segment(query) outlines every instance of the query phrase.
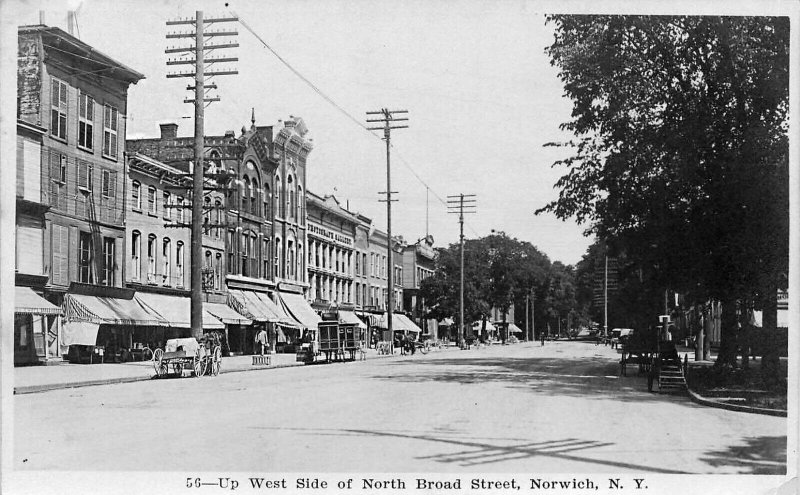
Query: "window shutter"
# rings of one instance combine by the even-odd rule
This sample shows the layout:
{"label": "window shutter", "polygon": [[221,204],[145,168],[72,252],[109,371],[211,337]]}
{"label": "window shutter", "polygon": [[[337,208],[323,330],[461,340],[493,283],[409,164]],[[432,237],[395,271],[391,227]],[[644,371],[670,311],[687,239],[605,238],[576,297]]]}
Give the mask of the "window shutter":
{"label": "window shutter", "polygon": [[109,178],[108,197],[113,198],[117,197],[116,196],[116,186],[117,172],[110,172],[109,174]]}
{"label": "window shutter", "polygon": [[79,187],[87,187],[88,175],[88,166],[87,162],[82,161],[78,161],[78,167],[77,165],[78,173],[78,179],[77,183]]}

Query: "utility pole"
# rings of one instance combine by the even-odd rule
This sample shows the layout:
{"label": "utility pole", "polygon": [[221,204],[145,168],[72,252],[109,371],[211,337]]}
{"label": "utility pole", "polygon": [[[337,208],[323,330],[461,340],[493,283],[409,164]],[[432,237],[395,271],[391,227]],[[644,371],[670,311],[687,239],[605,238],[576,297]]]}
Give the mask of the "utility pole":
{"label": "utility pole", "polygon": [[607,338],[608,334],[608,257],[609,256],[605,255],[604,285],[604,338]]}
{"label": "utility pole", "polygon": [[[194,65],[194,72],[177,73],[167,74],[167,78],[194,77],[195,81],[194,86],[189,86],[186,90],[194,90],[194,99],[184,99],[184,103],[193,103],[195,110],[194,161],[192,174],[191,237],[190,264],[191,290],[191,332],[193,337],[198,338],[203,336],[202,315],[202,268],[203,192],[204,180],[203,176],[204,140],[204,110],[207,102],[219,101],[218,97],[206,98],[205,77],[238,74],[238,70],[211,70],[210,66],[216,63],[238,61],[237,57],[205,57],[205,52],[218,49],[238,47],[238,43],[212,44],[205,44],[206,37],[224,37],[237,35],[237,31],[205,31],[205,27],[214,23],[235,22],[239,19],[235,17],[215,18],[204,19],[203,11],[196,11],[196,19],[184,19],[166,22],[168,26],[179,25],[194,25],[194,32],[166,34],[168,39],[195,38],[194,46],[165,49],[165,53],[194,54],[194,58],[171,60],[167,60],[167,65]],[[216,90],[216,84],[207,86]]]}
{"label": "utility pole", "polygon": [[[383,130],[386,144],[386,168],[387,180],[386,199],[380,202],[386,201],[387,207],[387,228],[388,244],[387,279],[388,289],[387,312],[388,318],[387,327],[389,334],[389,340],[390,352],[393,353],[393,344],[394,340],[392,323],[394,302],[394,277],[393,254],[393,244],[391,222],[391,204],[393,201],[391,197],[393,193],[391,188],[390,157],[390,148],[391,130],[409,127],[406,125],[391,125],[392,122],[403,121],[408,121],[407,117],[395,117],[394,114],[407,114],[408,110],[389,110],[384,108],[378,111],[366,112],[368,117],[366,121],[371,123],[376,121],[384,124],[380,127],[372,127],[367,129],[372,130]],[[382,117],[375,119],[369,119],[370,115],[379,115]],[[378,194],[384,194],[383,191]]]}
{"label": "utility pole", "polygon": [[460,235],[460,313],[458,331],[457,337],[459,342],[459,346],[463,346],[463,342],[465,333],[464,316],[464,241],[463,226],[465,213],[476,213],[476,203],[475,194],[462,194],[456,195],[449,195],[447,200],[448,206],[448,213],[459,213]]}

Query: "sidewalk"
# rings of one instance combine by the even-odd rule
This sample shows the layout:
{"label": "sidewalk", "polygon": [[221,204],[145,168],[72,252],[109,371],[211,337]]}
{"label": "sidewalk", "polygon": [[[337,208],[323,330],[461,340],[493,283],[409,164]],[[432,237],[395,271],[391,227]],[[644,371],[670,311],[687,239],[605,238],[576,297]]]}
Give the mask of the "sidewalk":
{"label": "sidewalk", "polygon": [[[736,398],[736,391],[732,389],[727,392],[729,393],[716,394],[716,396],[706,395],[702,395],[691,387],[692,384],[687,380],[687,392],[690,399],[694,402],[705,406],[735,411],[768,415],[787,417],[787,411],[780,409],[770,409],[734,403],[742,399]],[[678,344],[677,349],[682,364],[685,361],[689,369],[709,367],[713,366],[717,357],[717,352],[710,352],[707,360],[695,360],[695,350]],[[756,361],[751,361],[751,367],[757,368],[761,366],[761,358]],[[786,358],[781,358],[784,363]]]}
{"label": "sidewalk", "polygon": [[[73,364],[67,363],[49,366],[32,366],[18,367],[14,369],[14,394],[28,394],[68,388],[134,382],[154,379],[155,371],[151,361],[139,362],[100,364]],[[294,353],[287,354],[279,353],[270,355],[270,365],[253,365],[253,355],[230,356],[222,358],[221,374],[228,373],[265,370],[297,366],[303,366],[303,363],[297,361]],[[379,355],[375,349],[367,349],[366,360],[381,358],[400,357],[399,350],[393,355]],[[434,351],[430,354],[458,348],[453,347]]]}

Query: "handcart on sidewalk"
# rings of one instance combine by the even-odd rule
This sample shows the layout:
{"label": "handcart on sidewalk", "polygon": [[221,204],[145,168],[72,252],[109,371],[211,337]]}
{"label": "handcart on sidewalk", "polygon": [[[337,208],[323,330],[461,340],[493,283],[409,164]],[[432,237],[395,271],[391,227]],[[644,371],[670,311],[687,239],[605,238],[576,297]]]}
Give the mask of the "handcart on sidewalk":
{"label": "handcart on sidewalk", "polygon": [[180,338],[178,339],[169,339],[166,344],[165,349],[155,349],[153,357],[153,363],[157,377],[163,377],[169,375],[171,370],[173,375],[183,376],[183,370],[190,370],[196,378],[207,374],[217,376],[220,372],[222,351],[220,345],[211,339],[203,339],[199,341],[194,338]]}

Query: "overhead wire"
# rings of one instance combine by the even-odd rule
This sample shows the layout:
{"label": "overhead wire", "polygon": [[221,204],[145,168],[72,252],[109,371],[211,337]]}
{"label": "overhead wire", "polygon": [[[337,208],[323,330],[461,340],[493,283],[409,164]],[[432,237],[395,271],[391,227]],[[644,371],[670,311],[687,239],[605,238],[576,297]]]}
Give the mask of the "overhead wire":
{"label": "overhead wire", "polygon": [[[364,130],[374,137],[382,140],[383,138],[368,128],[361,121],[356,118],[334,100],[322,91],[321,89],[294,67],[263,39],[249,24],[233,11],[229,11],[230,14],[238,19],[240,24],[248,31],[287,68],[307,85],[322,98],[360,128]],[[395,146],[390,143],[390,146],[402,163],[422,185],[426,187],[441,204],[447,207],[447,201],[440,196],[428,183],[423,180]],[[477,237],[479,236],[473,227],[464,221]]]}

